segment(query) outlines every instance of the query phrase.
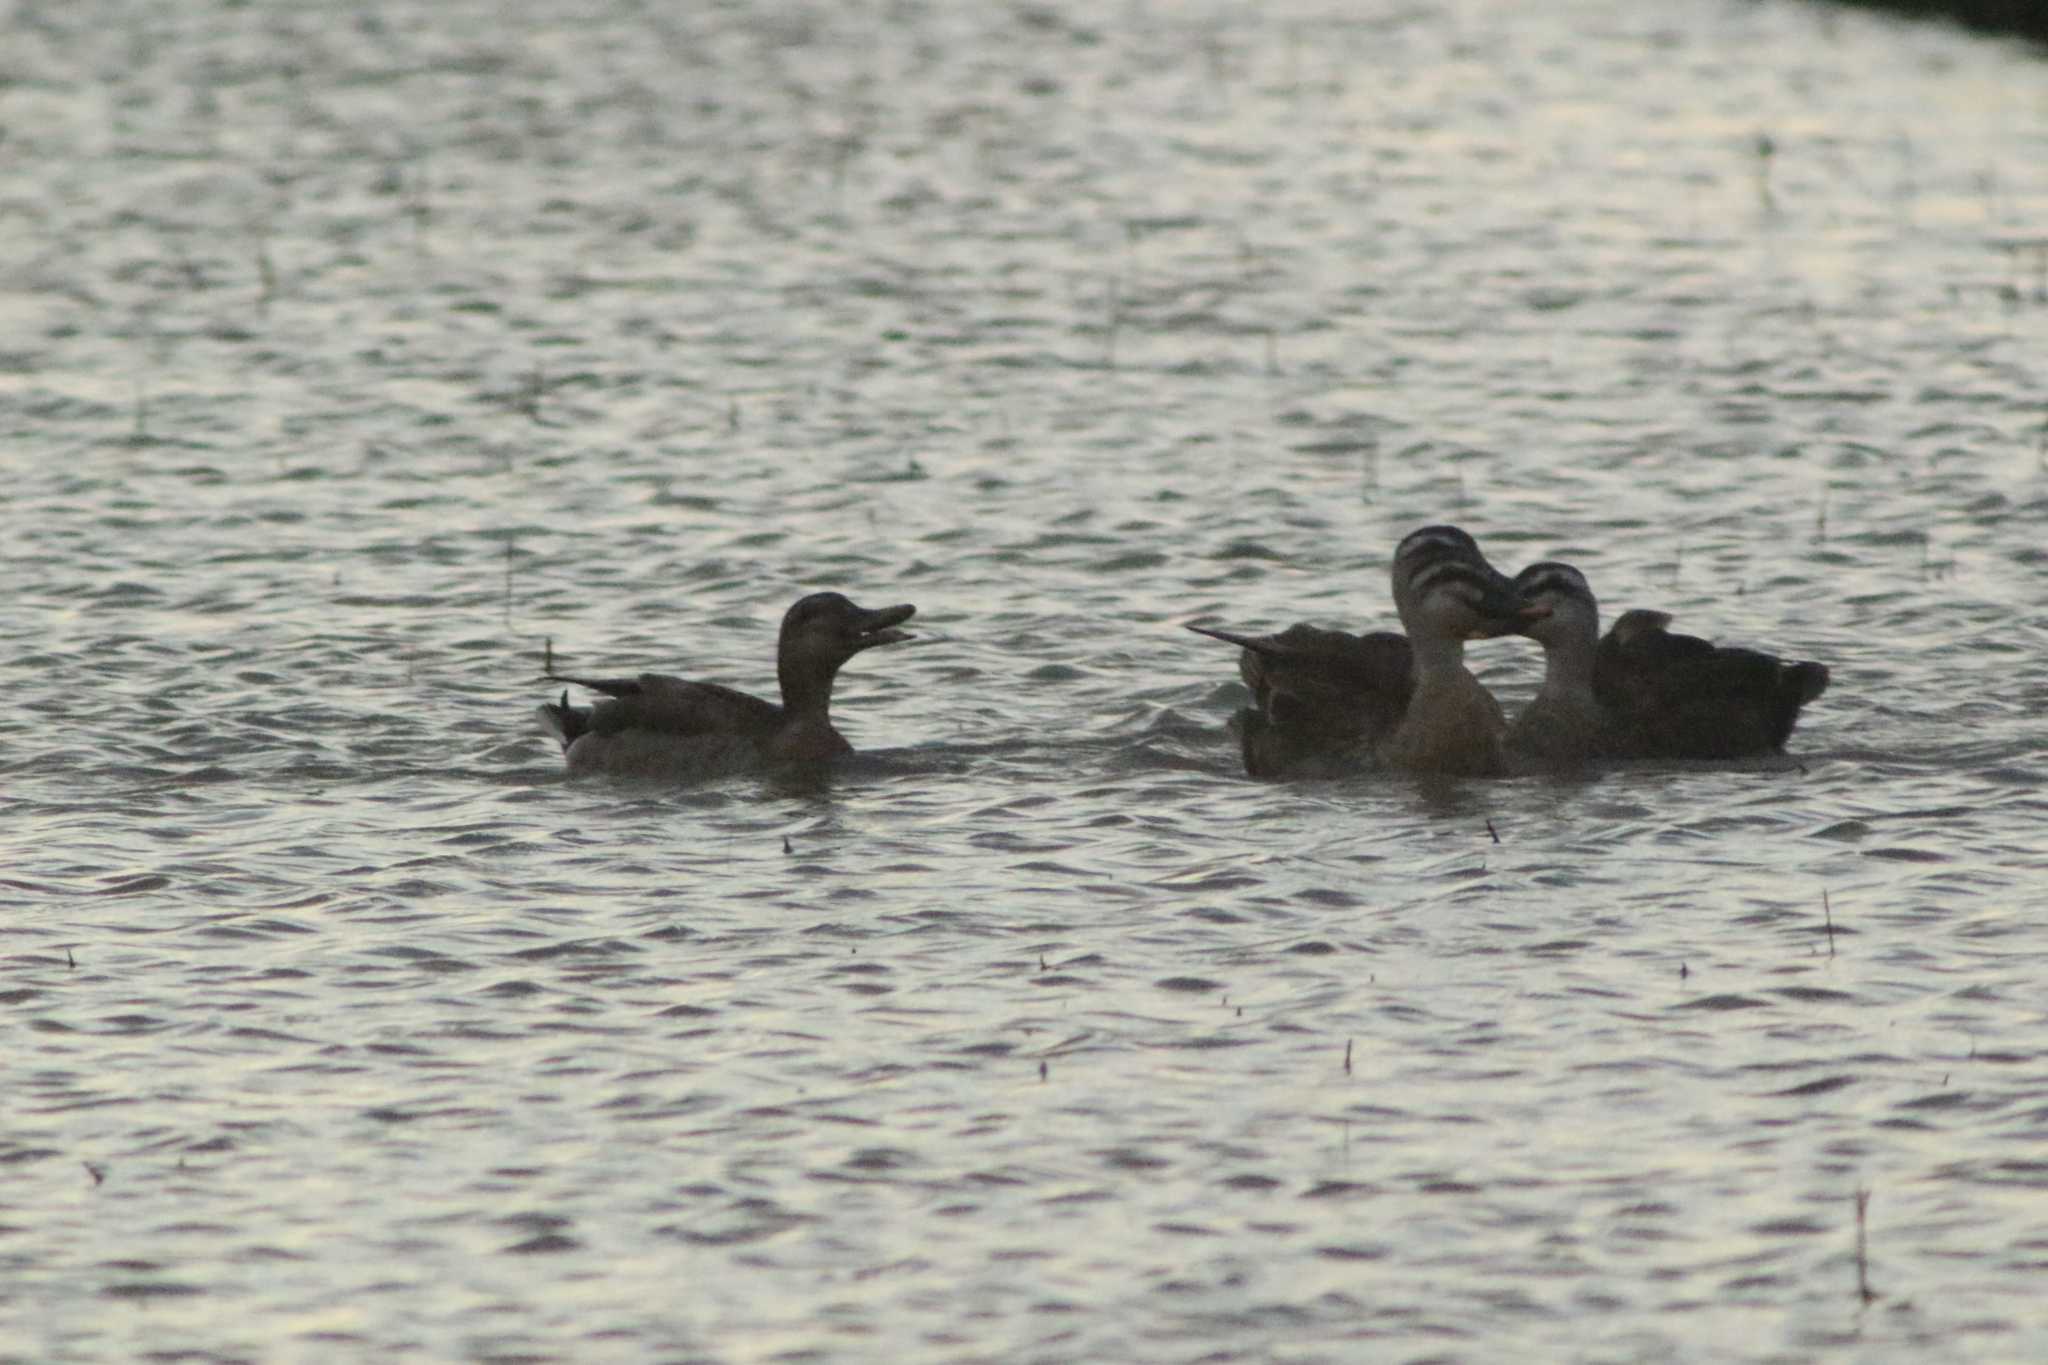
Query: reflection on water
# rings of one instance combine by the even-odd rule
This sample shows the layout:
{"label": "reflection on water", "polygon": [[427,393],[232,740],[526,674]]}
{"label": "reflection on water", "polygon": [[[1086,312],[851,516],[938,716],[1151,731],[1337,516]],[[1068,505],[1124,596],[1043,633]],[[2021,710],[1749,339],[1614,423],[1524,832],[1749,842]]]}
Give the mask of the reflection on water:
{"label": "reflection on water", "polygon": [[[185,1357],[1242,1359],[2038,1357],[2044,1071],[2041,757],[2048,114],[2031,50],[1805,5],[1431,0],[1407,7],[869,3],[586,8],[377,3],[340,9],[18,6],[0,54],[7,544],[6,925],[5,1337],[36,1361]],[[1438,519],[1470,526],[1501,566],[1569,557],[1607,606],[1670,609],[1683,629],[1829,662],[1835,681],[1777,763],[1628,766],[1577,781],[1247,783],[1223,723],[1244,698],[1227,656],[1181,623],[1384,625],[1386,554],[1401,532]],[[833,717],[865,754],[823,781],[751,778],[691,788],[570,782],[532,719],[543,658],[603,675],[652,669],[767,690],[775,620],[799,591],[919,602],[918,641],[843,677]],[[1535,647],[1506,639],[1471,654],[1510,705],[1534,687]],[[1856,1293],[1854,1193],[1871,1199],[1867,1306]]]}

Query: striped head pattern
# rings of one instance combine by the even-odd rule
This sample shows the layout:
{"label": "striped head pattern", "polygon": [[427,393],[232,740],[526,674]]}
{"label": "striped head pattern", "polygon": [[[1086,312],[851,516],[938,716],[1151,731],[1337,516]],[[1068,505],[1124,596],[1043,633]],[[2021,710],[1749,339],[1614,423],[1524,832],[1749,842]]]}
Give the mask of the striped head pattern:
{"label": "striped head pattern", "polygon": [[1471,536],[1460,528],[1440,525],[1422,528],[1406,536],[1397,547],[1392,565],[1392,587],[1396,607],[1411,636],[1424,632],[1459,639],[1485,638],[1515,631],[1530,613],[1509,580],[1490,565]]}
{"label": "striped head pattern", "polygon": [[1549,608],[1546,615],[1523,624],[1519,632],[1545,644],[1579,637],[1589,644],[1598,637],[1598,602],[1583,574],[1570,564],[1547,560],[1523,568],[1512,581],[1517,595],[1527,604]]}

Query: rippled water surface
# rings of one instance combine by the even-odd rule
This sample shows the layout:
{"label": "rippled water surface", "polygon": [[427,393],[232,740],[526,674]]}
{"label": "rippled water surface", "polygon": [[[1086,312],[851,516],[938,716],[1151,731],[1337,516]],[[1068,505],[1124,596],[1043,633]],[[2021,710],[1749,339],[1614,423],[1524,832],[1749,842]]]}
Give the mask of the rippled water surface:
{"label": "rippled water surface", "polygon": [[[1774,0],[1417,0],[1403,4],[482,3],[240,4],[16,3],[0,46],[0,502],[6,510],[0,896],[0,1356],[25,1360],[2019,1360],[2048,1356],[2048,846],[2042,839],[2048,368],[2048,80],[2027,47]],[[1222,726],[1242,698],[1230,653],[1180,624],[1386,623],[1385,555],[1411,527],[1463,523],[1504,566],[1568,555],[1607,600],[1834,667],[1784,762],[1451,785],[1249,783]],[[675,671],[765,690],[782,608],[821,587],[919,606],[917,644],[861,656],[842,677],[838,717],[864,755],[823,782],[571,783],[533,720],[544,648],[571,672]],[[1510,705],[1534,685],[1535,650],[1503,640],[1474,653]],[[1857,1263],[1857,1192],[1869,1191],[1865,1302]]]}

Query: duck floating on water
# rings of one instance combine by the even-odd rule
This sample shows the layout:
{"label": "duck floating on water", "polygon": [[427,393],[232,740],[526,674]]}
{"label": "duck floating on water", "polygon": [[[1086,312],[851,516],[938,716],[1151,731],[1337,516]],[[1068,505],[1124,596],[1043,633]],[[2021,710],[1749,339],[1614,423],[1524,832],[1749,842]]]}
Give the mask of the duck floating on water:
{"label": "duck floating on water", "polygon": [[622,776],[712,776],[789,763],[817,763],[850,754],[853,746],[832,726],[828,709],[837,672],[848,660],[865,650],[914,638],[896,627],[913,616],[916,607],[906,604],[867,610],[838,592],[820,592],[799,599],[784,615],[779,635],[776,669],[782,698],[780,705],[724,686],[649,673],[626,679],[581,679],[549,672],[548,678],[604,694],[607,699],[588,707],[571,706],[566,688],[560,701],[541,704],[542,723],[560,740],[571,773]]}
{"label": "duck floating on water", "polygon": [[1519,766],[1560,768],[1603,758],[1732,758],[1781,752],[1805,704],[1819,697],[1830,683],[1828,667],[1811,661],[1789,662],[1763,652],[1669,632],[1670,614],[1641,608],[1624,613],[1602,639],[1596,599],[1583,575],[1569,563],[1545,562],[1524,567],[1513,582],[1526,601],[1549,608],[1519,629],[1544,647],[1546,663],[1542,688],[1509,728],[1506,746]]}
{"label": "duck floating on water", "polygon": [[1495,775],[1506,771],[1501,742],[1506,724],[1500,706],[1463,663],[1464,642],[1517,632],[1547,609],[1521,600],[1511,580],[1490,565],[1469,533],[1453,526],[1429,526],[1405,536],[1395,551],[1391,572],[1392,597],[1407,635],[1384,631],[1358,635],[1300,624],[1270,636],[1247,636],[1195,625],[1189,629],[1241,646],[1240,671],[1255,700],[1238,718],[1247,774],[1262,778],[1332,776],[1371,762],[1392,770],[1460,775]]}

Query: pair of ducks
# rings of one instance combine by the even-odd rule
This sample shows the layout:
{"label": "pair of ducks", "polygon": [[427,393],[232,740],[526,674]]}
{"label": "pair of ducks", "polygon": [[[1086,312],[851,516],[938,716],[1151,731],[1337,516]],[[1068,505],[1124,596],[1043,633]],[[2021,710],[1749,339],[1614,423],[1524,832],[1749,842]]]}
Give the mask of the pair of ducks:
{"label": "pair of ducks", "polygon": [[[1431,526],[1412,533],[1397,546],[1392,569],[1393,599],[1406,633],[1354,634],[1299,624],[1272,636],[1247,636],[1195,625],[1189,628],[1241,647],[1240,670],[1254,698],[1237,719],[1248,774],[1273,778],[1333,775],[1369,762],[1392,770],[1467,775],[1561,769],[1612,757],[1723,758],[1778,751],[1805,705],[1827,687],[1827,668],[1669,633],[1663,612],[1630,610],[1600,639],[1597,602],[1583,576],[1568,564],[1539,562],[1509,580],[1488,563],[1471,536],[1455,526]],[[594,707],[571,706],[567,693],[539,708],[574,773],[653,776],[734,772],[780,764],[824,761],[853,751],[828,718],[832,687],[840,666],[867,649],[913,638],[897,627],[914,615],[913,605],[865,609],[836,592],[801,598],[784,616],[778,646],[779,705],[725,687],[655,674],[599,680],[547,675],[605,695]],[[1545,647],[1546,671],[1542,689],[1510,726],[1496,701],[1464,666],[1466,640],[1525,634]]]}

